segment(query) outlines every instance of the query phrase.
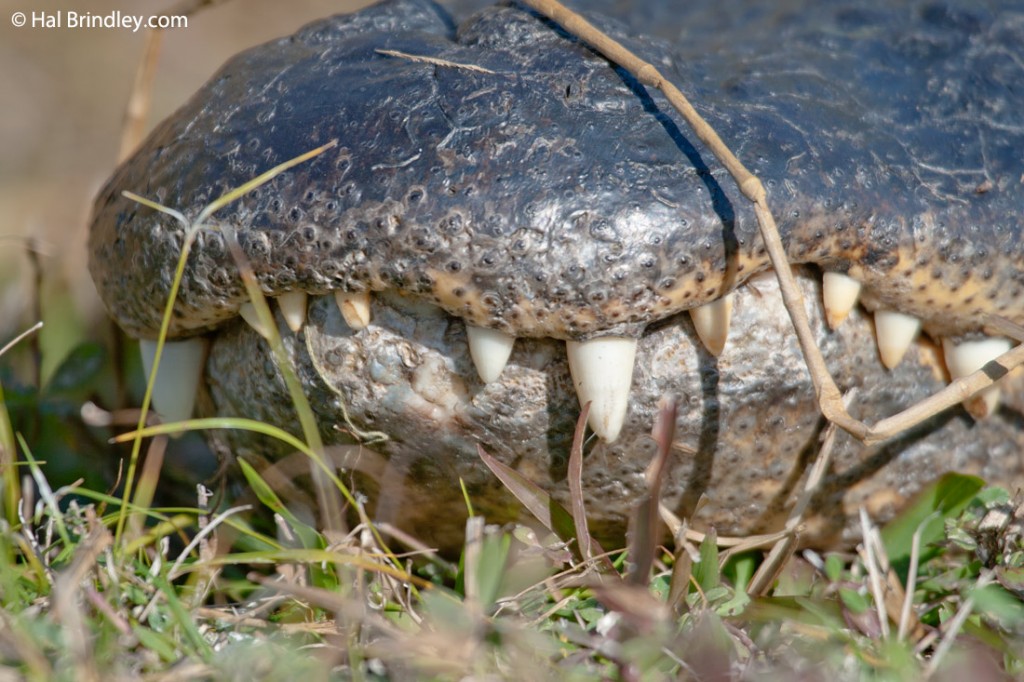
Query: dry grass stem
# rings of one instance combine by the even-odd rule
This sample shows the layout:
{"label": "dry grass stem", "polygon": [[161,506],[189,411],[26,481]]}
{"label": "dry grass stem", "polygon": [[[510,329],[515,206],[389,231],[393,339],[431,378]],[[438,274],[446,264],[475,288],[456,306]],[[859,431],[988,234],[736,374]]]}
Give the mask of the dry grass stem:
{"label": "dry grass stem", "polygon": [[664,398],[652,431],[652,437],[657,445],[657,449],[645,472],[646,492],[636,503],[630,523],[629,554],[632,563],[627,579],[632,585],[648,585],[661,533],[659,511],[662,487],[669,468],[669,461],[672,454],[677,416],[677,405],[673,399]]}
{"label": "dry grass stem", "polygon": [[886,594],[882,576],[888,569],[884,554],[884,550],[878,536],[877,530],[870,520],[865,509],[861,506],[859,513],[862,532],[862,538],[861,557],[868,573],[872,595],[883,639],[887,639],[890,633]]}
{"label": "dry grass stem", "polygon": [[922,534],[929,523],[938,516],[936,512],[928,516],[920,523],[913,536],[904,598],[901,611],[897,636],[900,641],[905,640],[912,627],[917,628],[919,623],[913,612],[914,597],[919,566]]}
{"label": "dry grass stem", "polygon": [[[1002,375],[1024,362],[1024,344],[1012,349],[984,368],[952,383],[944,389],[904,411],[870,426],[851,417],[843,403],[841,395],[818,347],[808,321],[804,299],[795,281],[762,184],[733,154],[713,129],[696,111],[682,92],[649,63],[644,61],[582,17],[555,0],[521,0],[524,4],[556,22],[569,32],[633,75],[640,83],[659,89],[682,116],[697,136],[730,173],[742,194],[752,203],[764,244],[778,279],[783,300],[792,322],[813,382],[821,411],[826,418],[868,445],[880,443],[897,435],[946,409],[962,402],[990,385]],[[998,371],[989,370],[990,365],[998,365]]]}
{"label": "dry grass stem", "polygon": [[146,125],[152,101],[152,92],[164,31],[160,29],[146,29],[143,55],[138,64],[125,111],[121,134],[120,148],[118,154],[118,163],[125,161],[138,147],[142,140],[146,130]]}
{"label": "dry grass stem", "polygon": [[582,408],[576,425],[568,463],[567,480],[570,493],[571,509],[581,556],[584,562],[591,561],[593,554],[592,542],[587,520],[582,479],[583,461],[583,443],[591,405],[589,401]]}
{"label": "dry grass stem", "polygon": [[415,55],[395,50],[387,49],[376,49],[375,52],[382,55],[405,59],[419,63],[424,63],[436,66],[459,69],[484,74],[497,75],[497,72],[486,68],[471,64],[460,63],[433,57],[420,55]]}
{"label": "dry grass stem", "polygon": [[33,326],[17,335],[17,336],[1,348],[0,349],[0,357],[1,357],[20,342],[42,328],[44,324],[43,321],[38,321]]}

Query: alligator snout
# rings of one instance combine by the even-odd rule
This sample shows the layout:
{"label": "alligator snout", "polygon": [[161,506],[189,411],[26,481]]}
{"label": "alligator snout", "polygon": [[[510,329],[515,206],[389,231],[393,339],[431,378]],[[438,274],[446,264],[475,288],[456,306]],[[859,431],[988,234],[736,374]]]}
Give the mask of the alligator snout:
{"label": "alligator snout", "polygon": [[[382,449],[414,478],[437,479],[415,470],[428,452],[438,470],[471,476],[477,442],[501,451],[542,480],[557,481],[567,416],[587,402],[603,456],[634,462],[595,487],[616,501],[629,498],[644,451],[645,420],[662,394],[682,394],[684,381],[652,370],[704,373],[696,389],[703,426],[695,426],[699,456],[675,490],[690,501],[716,487],[715,456],[746,466],[753,447],[722,437],[734,424],[707,425],[725,412],[761,429],[764,418],[750,402],[720,392],[725,386],[707,378],[755,351],[768,377],[774,351],[729,333],[741,292],[749,320],[757,304],[746,289],[769,266],[751,210],[724,173],[662,98],[556,28],[515,6],[488,8],[454,29],[445,12],[429,2],[397,0],[322,22],[233,58],[188,104],[163,123],[108,183],[97,200],[90,239],[90,269],[110,313],[146,349],[157,332],[184,232],[173,220],[121,196],[127,189],[169,205],[193,220],[210,201],[277,164],[336,138],[337,147],[282,174],[216,213],[216,221],[233,228],[266,296],[276,298],[291,349],[318,401],[326,434],[339,422],[389,435]],[[900,363],[922,328],[945,349],[944,360],[910,372],[968,374],[1011,346],[981,333],[992,312],[1022,324],[1024,132],[1010,114],[1024,104],[1014,67],[997,59],[1024,31],[995,9],[941,16],[917,7],[909,24],[889,21],[880,4],[875,14],[827,7],[777,19],[774,31],[739,24],[729,45],[701,30],[701,8],[677,44],[629,37],[615,21],[597,21],[634,51],[671,73],[728,143],[766,183],[791,261],[817,267],[828,326],[838,330],[859,301],[872,311],[877,347],[867,359],[897,386]],[[183,375],[201,375],[203,338],[215,338],[210,383],[218,408],[288,422],[287,399],[272,392],[273,378],[225,357],[254,359],[259,338],[234,321],[257,323],[221,233],[203,229],[189,262],[171,324]],[[157,408],[179,418],[193,411],[187,381],[183,395],[157,395]],[[763,517],[780,488],[740,503]],[[680,335],[700,339],[697,362],[679,357]],[[800,477],[797,452],[766,474]],[[997,387],[973,408],[980,415],[998,411]],[[757,381],[765,403],[791,391]],[[826,328],[839,356],[860,357]]]}

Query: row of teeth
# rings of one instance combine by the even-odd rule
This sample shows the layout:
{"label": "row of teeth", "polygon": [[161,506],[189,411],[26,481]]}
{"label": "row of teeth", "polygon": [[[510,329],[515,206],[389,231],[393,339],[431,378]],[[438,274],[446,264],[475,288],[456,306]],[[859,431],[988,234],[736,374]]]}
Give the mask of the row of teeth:
{"label": "row of teeth", "polygon": [[[892,310],[879,309],[874,311],[876,337],[880,359],[887,369],[893,369],[900,363],[905,354],[920,332],[922,322],[918,318]],[[945,363],[953,380],[972,374],[1010,349],[1012,345],[1010,340],[1003,338],[988,338],[957,343],[948,338],[943,338],[942,344]],[[834,330],[841,324],[858,301],[862,283],[844,274],[826,271],[823,278],[823,297],[827,324]],[[981,419],[995,412],[1000,402],[1000,389],[997,383],[980,392],[965,402],[964,406],[973,417]]]}
{"label": "row of teeth", "polygon": [[[585,341],[567,341],[567,354],[571,373],[581,406],[590,402],[589,425],[598,436],[609,443],[616,440],[625,421],[637,346],[637,339],[625,337],[603,337]],[[206,346],[201,338],[166,343],[153,394],[153,405],[167,421],[181,421],[190,418],[203,366]],[[921,323],[917,318],[891,310],[877,310],[874,314],[879,356],[889,370],[897,366],[920,331]],[[499,379],[512,351],[516,337],[500,331],[467,325],[469,349],[479,375],[486,384]],[[1002,337],[957,343],[943,339],[945,362],[953,379],[969,375],[1010,349],[1012,343]],[[716,357],[723,351],[728,335],[734,298],[730,295],[689,311],[695,328],[704,347]],[[826,271],[823,282],[823,294],[826,320],[831,329],[837,329],[858,301],[862,284],[844,274]],[[335,301],[346,323],[355,331],[364,329],[370,322],[370,294],[337,291]],[[297,333],[305,325],[308,297],[305,292],[291,292],[279,296],[277,300],[288,328]],[[976,418],[983,418],[997,410],[1000,396],[998,385],[993,385],[967,401],[964,406]],[[265,338],[269,336],[251,303],[244,303],[239,312],[241,317]],[[152,369],[156,346],[154,341],[142,340],[140,345],[147,377]]]}

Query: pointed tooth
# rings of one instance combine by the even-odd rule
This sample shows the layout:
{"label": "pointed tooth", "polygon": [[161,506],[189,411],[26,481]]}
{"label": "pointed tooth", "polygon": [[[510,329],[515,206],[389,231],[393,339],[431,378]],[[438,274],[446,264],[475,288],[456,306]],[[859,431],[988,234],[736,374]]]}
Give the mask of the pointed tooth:
{"label": "pointed tooth", "polygon": [[366,292],[350,292],[335,290],[335,303],[349,327],[356,331],[362,330],[370,324],[370,294]]}
{"label": "pointed tooth", "polygon": [[886,367],[891,369],[897,366],[916,337],[921,325],[919,318],[897,312],[885,310],[877,310],[874,315],[877,343],[881,360]]}
{"label": "pointed tooth", "polygon": [[252,303],[247,301],[241,305],[239,312],[240,316],[259,334],[266,339],[270,339],[270,331],[264,326],[257,313],[255,308]]}
{"label": "pointed tooth", "polygon": [[[1001,338],[988,338],[979,340],[964,342],[958,345],[948,339],[943,339],[943,348],[946,364],[951,376],[955,380],[975,372],[1010,349],[1012,344],[1009,340]],[[1001,391],[997,383],[979,392],[963,404],[971,415],[977,419],[983,418],[995,412],[998,407]]]}
{"label": "pointed tooth", "polygon": [[308,295],[303,291],[294,291],[280,295],[277,299],[284,318],[288,326],[294,333],[298,333],[306,322],[307,303]]}
{"label": "pointed tooth", "polygon": [[957,379],[975,372],[1010,349],[1012,344],[1009,340],[1001,338],[987,338],[956,344],[949,339],[943,339],[943,348],[947,366],[953,379]]}
{"label": "pointed tooth", "polygon": [[595,433],[606,442],[614,442],[620,433],[627,411],[637,344],[636,339],[621,337],[604,337],[582,342],[567,341],[567,352],[570,369],[581,406],[591,402],[588,422]]}
{"label": "pointed tooth", "polygon": [[[192,415],[198,383],[202,375],[207,343],[203,338],[193,338],[182,341],[165,341],[160,366],[156,377],[152,395],[153,406],[166,422],[175,422],[189,419]],[[156,350],[156,341],[140,340],[140,351],[147,380],[153,366]]]}
{"label": "pointed tooth", "polygon": [[826,320],[829,328],[835,330],[841,325],[858,301],[861,289],[861,283],[845,274],[826,271],[823,276],[823,298]]}
{"label": "pointed tooth", "polygon": [[490,383],[498,379],[508,360],[514,345],[515,337],[500,331],[466,324],[466,329],[471,356],[480,377],[485,383]]}
{"label": "pointed tooth", "polygon": [[717,357],[721,354],[727,341],[732,312],[733,297],[731,293],[721,298],[699,307],[690,309],[690,314],[699,337],[708,352]]}
{"label": "pointed tooth", "polygon": [[998,409],[1001,399],[1001,388],[997,385],[993,385],[981,391],[977,394],[963,403],[964,407],[973,418],[977,420],[983,419],[995,413]]}

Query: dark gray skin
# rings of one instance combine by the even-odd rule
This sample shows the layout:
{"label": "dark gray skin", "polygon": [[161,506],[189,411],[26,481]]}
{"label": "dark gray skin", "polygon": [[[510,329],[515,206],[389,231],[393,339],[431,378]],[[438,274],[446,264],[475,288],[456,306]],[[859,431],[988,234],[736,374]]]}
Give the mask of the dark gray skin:
{"label": "dark gray skin", "polygon": [[[578,339],[611,334],[639,335],[650,322],[719,297],[767,264],[749,205],[658,94],[649,94],[598,56],[517,8],[489,10],[462,24],[455,42],[441,11],[420,1],[387,5],[312,25],[296,36],[236,56],[191,102],[164,123],[100,193],[91,235],[92,271],[104,300],[119,323],[133,336],[154,337],[182,239],[180,225],[119,195],[123,188],[163,201],[192,218],[220,193],[335,137],[341,146],[282,175],[216,214],[219,221],[235,226],[266,293],[398,290],[423,297],[472,323],[522,336]],[[743,28],[728,42],[742,53],[702,55],[704,31],[697,25],[680,58],[664,68],[766,185],[792,260],[854,273],[882,304],[921,317],[936,335],[979,330],[990,311],[1024,323],[1022,226],[1020,188],[1024,131],[1018,124],[1020,66],[1007,56],[1023,36],[1019,22],[992,27],[975,18],[944,26],[928,13],[902,41],[896,28],[865,26],[873,14],[830,11],[839,17],[793,34],[784,51],[773,36],[786,28]],[[205,232],[179,295],[172,336],[205,332],[235,314],[246,297],[218,234]],[[494,75],[424,64],[377,53],[384,48],[493,69]],[[626,39],[626,44],[657,64],[668,58],[669,45]]]}
{"label": "dark gray skin", "polygon": [[[382,431],[389,440],[375,446],[394,466],[384,485],[425,490],[403,506],[387,495],[382,511],[448,544],[461,523],[457,476],[462,476],[495,519],[515,513],[475,455],[477,443],[564,497],[565,459],[578,408],[560,340],[622,334],[641,338],[628,418],[620,441],[589,451],[587,487],[596,524],[609,533],[620,532],[652,449],[647,433],[662,395],[682,398],[678,440],[698,449],[672,472],[666,494],[686,514],[706,495],[697,520],[730,533],[777,527],[813,449],[819,422],[802,362],[770,283],[740,288],[731,342],[718,362],[692,344],[692,326],[678,312],[720,297],[768,266],[751,212],[725,173],[663,100],[551,26],[516,8],[488,9],[454,31],[445,12],[424,2],[397,2],[309,26],[296,36],[239,55],[120,168],[98,198],[90,240],[92,275],[113,316],[131,335],[154,338],[183,234],[172,220],[119,196],[127,188],[195,216],[215,197],[274,165],[337,137],[339,147],[286,173],[217,213],[217,221],[234,226],[267,295],[298,289],[321,295],[336,289],[375,292],[372,326],[354,334],[326,298],[311,303],[309,324],[298,337],[285,333],[329,442],[344,442],[342,401],[355,431]],[[966,3],[960,8],[809,8],[787,13],[718,2],[668,17],[630,14],[674,41],[629,39],[617,23],[596,20],[677,83],[744,162],[765,182],[791,260],[849,273],[866,284],[865,303],[917,315],[933,336],[975,336],[990,312],[1024,323],[1022,221],[1024,74],[1016,53],[1024,35],[1021,15]],[[1008,486],[1021,481],[1019,414],[1006,406],[981,425],[949,412],[892,444],[867,452],[843,438],[811,537],[834,539],[861,502],[885,517],[921,485],[946,469],[974,470]],[[205,230],[195,248],[175,310],[172,337],[213,332],[208,368],[212,412],[252,416],[288,427],[295,420],[258,336],[233,318],[246,297],[219,234]],[[942,386],[942,369],[916,351],[893,373],[880,369],[867,321],[857,314],[838,333],[818,333],[841,388],[863,386],[855,413],[870,420],[892,413]],[[482,387],[467,355],[463,325],[456,318],[523,337],[499,381]],[[233,454],[278,455],[273,446],[238,433],[223,439]],[[491,74],[380,55],[381,48],[491,69]]]}

